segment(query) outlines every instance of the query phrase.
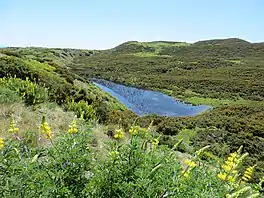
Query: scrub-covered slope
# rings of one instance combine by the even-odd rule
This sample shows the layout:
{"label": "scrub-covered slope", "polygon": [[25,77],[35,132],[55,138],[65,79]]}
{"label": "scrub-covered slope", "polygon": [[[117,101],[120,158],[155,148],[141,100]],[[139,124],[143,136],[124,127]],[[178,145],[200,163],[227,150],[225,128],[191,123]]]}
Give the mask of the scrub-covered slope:
{"label": "scrub-covered slope", "polygon": [[[259,197],[263,189],[262,170],[263,164],[263,109],[262,94],[256,99],[257,94],[238,96],[229,90],[228,94],[210,96],[213,92],[187,88],[171,80],[176,77],[165,72],[170,63],[159,58],[179,58],[175,56],[158,54],[166,47],[190,47],[191,44],[159,41],[148,43],[132,43],[145,48],[154,48],[155,52],[137,51],[121,54],[118,50],[96,51],[65,49],[25,48],[0,48],[0,197],[169,197]],[[209,103],[215,106],[213,110],[195,117],[185,117],[170,118],[154,116],[139,118],[109,95],[93,85],[86,77],[98,77],[101,68],[100,77],[130,84],[157,89],[193,102]],[[202,68],[214,71],[217,67],[224,67],[218,61],[216,67]],[[164,65],[162,69],[155,70],[156,63]],[[181,68],[178,70],[187,71],[182,76],[188,74],[189,69]],[[142,79],[142,85],[136,80],[130,79]],[[230,63],[240,63],[237,59]],[[173,87],[177,87],[178,92],[174,92]],[[163,83],[166,88],[157,86]],[[234,65],[223,65],[228,68]],[[254,62],[261,63],[260,59]],[[125,78],[128,74],[131,78]]]}
{"label": "scrub-covered slope", "polygon": [[[263,139],[264,125],[263,119],[264,115],[264,47],[263,43],[250,43],[240,39],[232,38],[230,39],[200,41],[192,44],[179,42],[166,42],[162,41],[152,42],[138,42],[134,41],[124,43],[112,49],[103,51],[93,56],[76,58],[71,66],[70,71],[85,77],[95,77],[133,86],[155,90],[159,90],[175,97],[194,104],[205,104],[214,106],[213,110],[197,117],[183,118],[173,118],[155,117],[138,119],[142,124],[153,119],[160,133],[165,136],[162,136],[165,143],[172,144],[180,137],[184,136],[189,138],[194,137],[190,143],[199,147],[209,143],[213,144],[212,150],[216,153],[223,154],[236,149],[243,144],[246,151],[250,152],[253,156],[250,163],[258,163],[258,170],[264,173],[264,143]],[[186,132],[185,129],[191,130],[195,132]],[[187,145],[185,150],[189,148]]]}
{"label": "scrub-covered slope", "polygon": [[48,100],[63,106],[66,109],[78,111],[79,115],[83,110],[85,116],[89,117],[89,110],[88,106],[94,109],[94,113],[99,120],[104,121],[108,120],[108,113],[112,110],[125,110],[125,108],[114,98],[103,92],[86,79],[76,74],[69,72],[68,65],[72,64],[73,57],[89,56],[95,52],[86,50],[64,49],[29,48],[5,48],[0,50],[1,55],[0,60],[0,77],[15,77],[24,80],[28,79],[30,81],[35,82],[41,86],[49,90]]}

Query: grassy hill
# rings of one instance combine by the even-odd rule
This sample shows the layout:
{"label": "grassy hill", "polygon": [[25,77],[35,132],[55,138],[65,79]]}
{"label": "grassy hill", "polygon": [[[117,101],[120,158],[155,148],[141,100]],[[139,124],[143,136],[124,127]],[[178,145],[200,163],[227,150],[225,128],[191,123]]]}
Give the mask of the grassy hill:
{"label": "grassy hill", "polygon": [[107,50],[90,57],[81,57],[74,60],[75,65],[72,66],[72,71],[88,77],[101,77],[123,83],[151,89],[160,89],[169,90],[176,96],[185,97],[187,89],[193,91],[194,95],[201,94],[206,97],[228,99],[242,99],[263,100],[263,94],[262,90],[264,62],[263,58],[264,52],[264,45],[251,43],[238,39],[229,39],[225,40],[219,40],[201,41],[193,44],[189,44],[177,42],[165,42],[161,41],[155,42],[127,42],[109,50]]}
{"label": "grassy hill", "polygon": [[228,39],[222,39],[201,41],[191,44],[192,43],[178,42],[159,41],[149,42],[139,42],[133,41],[124,43],[110,50],[111,54],[133,54],[139,55],[136,53],[147,56],[151,54],[154,55],[177,56],[188,56],[188,58],[195,56],[192,58],[199,58],[199,56],[205,57],[210,56],[208,57],[216,56],[214,57],[230,58],[250,56],[254,57],[263,55],[264,51],[263,50],[263,44],[259,43],[252,43],[239,39],[233,38]]}
{"label": "grassy hill", "polygon": [[[162,134],[163,142],[170,145],[178,139],[179,133],[186,128],[195,131],[196,136],[190,143],[196,147],[200,148],[208,143],[212,144],[212,151],[216,154],[224,155],[230,151],[236,150],[241,145],[245,145],[244,149],[254,156],[248,163],[258,163],[258,170],[263,173],[264,161],[263,162],[264,144],[263,137],[264,126],[263,122],[264,112],[264,94],[263,90],[264,84],[264,45],[260,43],[252,43],[239,39],[233,38],[229,39],[201,41],[191,44],[176,42],[166,42],[162,41],[152,42],[138,42],[134,41],[124,43],[112,49],[110,49],[89,57],[79,57],[74,60],[70,71],[86,78],[92,77],[101,78],[120,83],[138,87],[161,91],[182,100],[196,104],[205,104],[214,106],[213,110],[197,117],[175,118],[153,117],[142,118],[138,121],[143,127],[152,119],[157,126],[158,132]],[[219,136],[220,133],[223,137],[221,138],[211,138]]]}
{"label": "grassy hill", "polygon": [[[163,41],[143,42],[132,41],[124,43],[112,49],[99,51],[93,50],[31,48],[0,48],[0,55],[0,186],[0,196],[5,197],[34,197],[38,196],[85,197],[132,197],[162,197],[166,194],[176,197],[191,197],[195,194],[199,197],[222,197],[243,191],[240,197],[247,197],[262,189],[257,183],[249,184],[242,179],[246,167],[254,167],[255,173],[251,181],[259,182],[264,175],[264,61],[264,43],[252,43],[239,39],[228,39],[201,41],[193,43]],[[88,78],[100,78],[128,85],[160,91],[187,102],[195,104],[207,104],[213,106],[213,109],[195,117],[171,117],[147,116],[139,118],[132,112],[128,110],[114,98],[92,84]],[[229,153],[235,153],[237,163],[240,156],[237,150],[243,145],[242,153],[250,154],[244,160],[222,179],[226,171],[221,165]],[[200,152],[194,152],[202,148],[208,149]]]}

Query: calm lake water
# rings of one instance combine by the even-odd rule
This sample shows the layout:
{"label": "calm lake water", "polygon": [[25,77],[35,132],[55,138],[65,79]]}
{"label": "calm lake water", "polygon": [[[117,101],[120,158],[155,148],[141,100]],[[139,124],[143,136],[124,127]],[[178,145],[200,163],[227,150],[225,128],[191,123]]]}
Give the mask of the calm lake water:
{"label": "calm lake water", "polygon": [[203,105],[195,106],[191,104],[187,104],[171,97],[167,95],[157,91],[145,90],[127,86],[122,85],[115,83],[109,81],[96,79],[97,80],[93,80],[93,83],[100,88],[115,97],[128,108],[137,114],[137,115],[142,116],[152,114],[156,114],[162,116],[193,116],[207,110],[212,107]]}

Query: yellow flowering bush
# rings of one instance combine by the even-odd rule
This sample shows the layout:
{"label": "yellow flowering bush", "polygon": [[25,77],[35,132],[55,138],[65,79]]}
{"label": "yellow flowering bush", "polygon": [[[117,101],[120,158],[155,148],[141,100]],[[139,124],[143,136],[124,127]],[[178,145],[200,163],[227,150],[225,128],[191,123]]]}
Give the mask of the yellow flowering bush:
{"label": "yellow flowering bush", "polygon": [[20,78],[12,77],[7,78],[3,77],[5,78],[0,78],[0,85],[4,86],[15,92],[19,94],[22,100],[23,99],[27,105],[34,105],[42,103],[48,100],[48,92],[46,88],[41,86],[40,86],[34,82],[30,81],[29,78],[26,78],[26,80],[18,79]]}
{"label": "yellow flowering bush", "polygon": [[180,179],[183,175],[184,178],[189,178],[190,176],[191,170],[192,172],[194,168],[197,167],[197,164],[193,161],[189,159],[186,159],[184,162],[185,166],[186,164],[186,168],[185,168],[180,172],[183,174],[179,175]]}
{"label": "yellow flowering bush", "polygon": [[147,134],[148,131],[149,133],[149,130],[145,128],[139,127],[141,126],[132,125],[129,129],[129,131],[128,131],[131,136],[139,135],[143,136]]}
{"label": "yellow flowering bush", "polygon": [[4,142],[3,138],[0,138],[0,150],[4,148]]}
{"label": "yellow flowering bush", "polygon": [[114,139],[120,140],[124,138],[124,132],[122,128],[116,130],[114,135]]}
{"label": "yellow flowering bush", "polygon": [[139,126],[131,126],[129,130],[129,132],[133,137],[133,135],[137,135],[139,131]]}
{"label": "yellow flowering bush", "polygon": [[248,182],[252,177],[254,169],[256,165],[252,166],[251,166],[246,169],[243,175],[242,179],[244,182]]}
{"label": "yellow flowering bush", "polygon": [[42,123],[40,127],[41,133],[42,134],[46,137],[44,138],[51,139],[52,137],[52,133],[51,128],[45,118],[45,116],[43,116],[42,121]]}
{"label": "yellow flowering bush", "polygon": [[159,144],[159,140],[160,136],[158,138],[154,138],[152,141],[152,148],[155,149],[156,149]]}
{"label": "yellow flowering bush", "polygon": [[85,101],[74,102],[74,100],[71,100],[73,101],[67,103],[66,109],[71,111],[75,111],[76,112],[78,117],[82,117],[83,119],[90,120],[96,120],[97,118],[96,112],[95,108],[91,105],[90,105]]}
{"label": "yellow flowering bush", "polygon": [[9,133],[14,134],[16,134],[19,130],[19,129],[16,125],[15,119],[14,118],[14,114],[11,114],[11,119],[9,127]]}
{"label": "yellow flowering bush", "polygon": [[77,133],[78,132],[78,128],[75,118],[69,126],[68,133],[72,134],[73,133]]}
{"label": "yellow flowering bush", "polygon": [[229,188],[232,189],[233,193],[227,193],[226,196],[228,198],[241,197],[239,196],[255,198],[253,197],[259,197],[259,192],[258,192],[250,187],[252,186],[242,185],[241,181],[246,182],[248,182],[251,178],[253,174],[253,171],[255,166],[248,167],[245,171],[241,178],[238,176],[242,175],[239,172],[239,167],[244,158],[248,155],[248,153],[242,154],[241,153],[242,149],[242,145],[236,152],[230,154],[227,158],[225,162],[221,166],[221,172],[217,174],[217,177],[221,180],[227,182]]}
{"label": "yellow flowering bush", "polygon": [[222,171],[216,176],[220,179],[224,181],[231,182],[231,183],[235,183],[239,175],[237,170],[239,166],[242,161],[248,154],[246,153],[242,155],[241,154],[242,147],[240,147],[239,150],[233,153],[231,153],[227,159],[222,166],[221,165]]}

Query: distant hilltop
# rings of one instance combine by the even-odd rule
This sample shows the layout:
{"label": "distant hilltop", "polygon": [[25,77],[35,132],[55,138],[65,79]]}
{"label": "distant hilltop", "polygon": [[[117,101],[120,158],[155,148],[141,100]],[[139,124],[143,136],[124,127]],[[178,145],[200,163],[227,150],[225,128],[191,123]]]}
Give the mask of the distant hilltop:
{"label": "distant hilltop", "polygon": [[115,54],[131,54],[141,56],[179,56],[184,57],[187,53],[189,56],[198,57],[202,56],[205,57],[209,56],[212,57],[234,57],[257,56],[263,56],[264,52],[264,43],[253,43],[237,38],[229,38],[227,39],[216,39],[200,41],[192,43],[171,41],[157,41],[147,42],[129,41],[121,44],[111,49],[105,51],[106,53]]}
{"label": "distant hilltop", "polygon": [[[128,44],[151,44],[166,44],[170,45],[185,44],[190,44],[188,45],[195,44],[210,44],[214,45],[229,44],[254,44],[248,41],[242,39],[236,38],[228,38],[226,39],[216,39],[204,40],[200,40],[196,42],[192,43],[191,42],[175,41],[151,41],[147,42],[133,41],[128,41],[121,44],[119,45]],[[263,44],[264,42],[259,42]],[[257,44],[259,43],[254,43]]]}
{"label": "distant hilltop", "polygon": [[[141,46],[141,48],[144,52],[144,47],[147,48],[151,47],[154,48],[173,47],[178,46],[176,47],[187,46],[209,45],[232,46],[251,46],[249,45],[258,46],[263,46],[264,42],[257,42],[253,43],[239,38],[229,38],[225,39],[219,39],[201,40],[191,43],[193,42],[175,41],[167,41],[163,40],[155,41],[148,41],[144,42],[138,41],[128,41],[120,44],[110,49],[100,50],[92,49],[97,52],[101,51],[105,51],[110,50],[118,51],[125,47],[129,52],[131,49],[133,54],[133,51],[130,46]],[[83,50],[87,50],[85,49],[72,48],[54,47],[43,47],[31,46],[23,47],[15,46],[11,48],[38,48],[59,49],[64,49]],[[2,45],[0,43],[0,48],[7,48],[10,46]],[[140,51],[139,49],[135,51]]]}
{"label": "distant hilltop", "polygon": [[219,39],[203,40],[192,43],[176,41],[154,41],[146,42],[132,41],[128,41],[121,44],[115,47],[119,47],[125,45],[131,45],[135,44],[140,45],[146,45],[154,47],[161,46],[169,45],[172,46],[180,46],[199,45],[243,45],[260,44],[264,44],[264,42],[260,43],[252,43],[242,39],[236,38],[230,38],[226,39]]}
{"label": "distant hilltop", "polygon": [[205,40],[196,42],[193,44],[205,44],[220,45],[227,45],[230,44],[228,45],[240,44],[238,45],[245,44],[251,44],[251,43],[245,40],[237,38],[229,38],[227,39],[217,39]]}

